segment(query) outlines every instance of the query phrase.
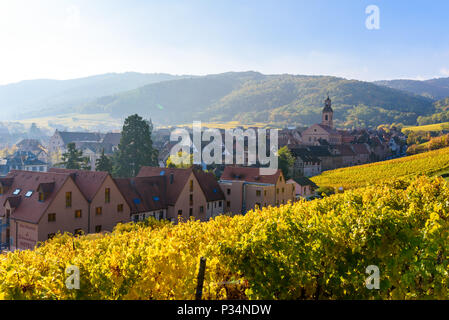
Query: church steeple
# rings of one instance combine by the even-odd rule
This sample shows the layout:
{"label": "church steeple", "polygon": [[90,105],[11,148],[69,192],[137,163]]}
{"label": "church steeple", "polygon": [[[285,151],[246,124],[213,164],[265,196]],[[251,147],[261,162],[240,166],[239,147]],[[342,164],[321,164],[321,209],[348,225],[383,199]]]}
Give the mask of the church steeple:
{"label": "church steeple", "polygon": [[322,112],[322,125],[325,125],[331,128],[333,128],[333,110],[331,106],[331,100],[328,95],[328,97],[325,101],[325,106]]}

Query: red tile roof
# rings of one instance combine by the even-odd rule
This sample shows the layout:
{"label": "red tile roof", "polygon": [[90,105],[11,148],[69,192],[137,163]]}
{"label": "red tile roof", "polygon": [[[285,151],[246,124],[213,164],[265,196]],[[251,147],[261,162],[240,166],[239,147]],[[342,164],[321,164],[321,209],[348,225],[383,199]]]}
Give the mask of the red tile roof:
{"label": "red tile roof", "polygon": [[[20,171],[13,170],[6,176],[9,178],[13,180],[13,181],[7,192],[0,196],[0,203],[4,204],[9,197],[11,205],[18,205],[11,216],[11,217],[15,219],[21,220],[33,223],[38,223],[40,219],[47,209],[50,204],[56,196],[58,190],[65,184],[67,180],[71,178],[69,174],[40,172]],[[43,202],[39,202],[39,195],[37,191],[39,186],[44,183],[54,183],[54,189]],[[5,216],[5,210],[4,206],[0,206],[0,216]],[[20,192],[16,195],[13,194],[16,189],[20,189]],[[27,197],[25,195],[30,191],[32,191],[31,196]]]}
{"label": "red tile roof", "polygon": [[163,209],[167,207],[166,198],[166,181],[164,177],[158,176],[152,177],[140,177],[128,179],[114,179],[120,191],[131,209],[131,214],[136,213],[149,212]]}
{"label": "red tile roof", "polygon": [[354,156],[355,154],[351,147],[348,145],[336,145],[332,147],[339,151],[340,155],[345,156]]}
{"label": "red tile roof", "polygon": [[192,172],[193,168],[185,169],[171,168],[149,167],[146,166],[141,168],[137,176],[138,177],[143,177],[166,176],[167,190],[166,200],[168,205],[174,205],[176,202],[182,190],[186,184]]}
{"label": "red tile roof", "polygon": [[260,168],[244,167],[226,166],[220,179],[220,180],[239,181],[257,183],[276,184],[281,173],[282,172],[278,169],[275,174],[271,175],[260,175]]}
{"label": "red tile roof", "polygon": [[70,174],[77,185],[85,197],[88,201],[92,201],[95,196],[103,183],[109,174],[108,172],[100,172],[84,170],[64,169],[56,168],[52,168],[47,172]]}
{"label": "red tile roof", "polygon": [[215,177],[212,173],[206,173],[200,170],[189,168],[185,169],[177,168],[144,167],[142,167],[137,177],[165,177],[167,189],[167,204],[174,205],[192,173],[197,180],[206,198],[206,202],[223,200],[225,199],[224,195]]}
{"label": "red tile roof", "polygon": [[213,173],[208,172],[204,172],[199,170],[194,170],[194,173],[205,196],[207,202],[225,200],[224,194],[218,183]]}
{"label": "red tile roof", "polygon": [[353,144],[352,146],[355,153],[358,154],[370,154],[370,152],[366,144]]}

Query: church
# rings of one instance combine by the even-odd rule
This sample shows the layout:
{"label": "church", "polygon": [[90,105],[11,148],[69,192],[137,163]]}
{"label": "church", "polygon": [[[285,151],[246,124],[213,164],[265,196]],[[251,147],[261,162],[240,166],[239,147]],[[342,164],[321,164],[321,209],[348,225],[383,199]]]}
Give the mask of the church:
{"label": "church", "polygon": [[320,124],[315,124],[311,126],[302,132],[302,143],[305,145],[309,145],[313,146],[322,144],[319,142],[325,140],[331,145],[342,145],[343,137],[342,133],[334,129],[333,122],[333,110],[331,106],[331,100],[328,96],[325,101],[325,105],[322,114],[322,120]]}

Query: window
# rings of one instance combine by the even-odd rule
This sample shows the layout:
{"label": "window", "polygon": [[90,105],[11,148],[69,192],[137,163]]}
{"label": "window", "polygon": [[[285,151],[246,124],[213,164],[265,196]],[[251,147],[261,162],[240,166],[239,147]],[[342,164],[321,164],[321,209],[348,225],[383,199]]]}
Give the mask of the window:
{"label": "window", "polygon": [[182,216],[182,210],[178,210],[178,216]]}
{"label": "window", "polygon": [[105,203],[110,203],[110,188],[106,188],[105,191]]}
{"label": "window", "polygon": [[83,235],[83,230],[80,228],[74,230],[74,235],[79,235],[77,236]]}
{"label": "window", "polygon": [[193,192],[193,180],[190,180],[190,192]]}
{"label": "window", "polygon": [[193,196],[194,195],[190,194],[190,206],[194,205],[193,204]]}
{"label": "window", "polygon": [[48,234],[48,239],[52,239],[55,235],[55,233],[52,233]]}
{"label": "window", "polygon": [[193,208],[189,208],[189,216],[191,217],[193,214]]}
{"label": "window", "polygon": [[209,211],[210,207],[210,203],[207,203],[207,208]]}
{"label": "window", "polygon": [[256,190],[256,196],[260,197],[261,195],[261,190]]}
{"label": "window", "polygon": [[222,207],[222,201],[219,201],[219,207]]}
{"label": "window", "polygon": [[14,190],[13,195],[18,195],[20,193],[21,189],[15,189],[15,192]]}
{"label": "window", "polygon": [[102,207],[96,207],[96,211],[95,209],[96,215],[101,215],[102,213]]}
{"label": "window", "polygon": [[66,192],[66,208],[70,208],[72,205],[72,193],[70,192]]}
{"label": "window", "polygon": [[97,233],[101,232],[102,228],[102,226],[100,225],[96,225],[95,228],[95,232]]}
{"label": "window", "polygon": [[75,218],[81,218],[82,216],[82,210],[76,210],[75,213]]}
{"label": "window", "polygon": [[118,204],[117,207],[117,212],[123,212],[124,208],[123,204]]}
{"label": "window", "polygon": [[33,191],[29,190],[31,191],[28,191],[25,195],[25,197],[31,197],[33,193]]}
{"label": "window", "polygon": [[231,193],[231,189],[228,188],[227,191],[227,195],[230,195]]}
{"label": "window", "polygon": [[229,207],[230,209],[231,205],[230,200],[229,202],[228,200],[226,204],[228,209]]}
{"label": "window", "polygon": [[52,222],[56,221],[56,213],[49,213],[48,216],[48,222]]}
{"label": "window", "polygon": [[6,219],[9,219],[11,210],[10,209],[6,209]]}
{"label": "window", "polygon": [[200,206],[200,210],[199,208],[200,213],[203,213],[204,211],[204,206]]}
{"label": "window", "polygon": [[328,119],[328,115],[326,113],[325,118],[326,122]]}
{"label": "window", "polygon": [[277,194],[279,194],[279,188],[277,188],[276,191]]}
{"label": "window", "polygon": [[264,196],[267,196],[267,190],[264,190]]}
{"label": "window", "polygon": [[286,192],[285,191],[285,188],[283,186],[282,188],[282,193]]}
{"label": "window", "polygon": [[40,202],[44,202],[45,198],[45,196],[43,192],[39,192],[39,196],[38,201]]}

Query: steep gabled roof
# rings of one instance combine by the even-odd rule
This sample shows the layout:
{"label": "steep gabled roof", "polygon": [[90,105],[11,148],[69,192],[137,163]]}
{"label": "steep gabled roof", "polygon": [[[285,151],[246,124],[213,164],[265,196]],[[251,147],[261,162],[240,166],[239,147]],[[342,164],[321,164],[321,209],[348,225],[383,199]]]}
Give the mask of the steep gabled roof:
{"label": "steep gabled roof", "polygon": [[153,177],[139,177],[128,179],[113,179],[131,209],[131,213],[139,213],[159,210],[167,208],[166,197],[166,178],[159,176]]}
{"label": "steep gabled roof", "polygon": [[339,151],[340,155],[345,156],[354,156],[355,154],[355,153],[351,147],[352,146],[346,145],[336,145],[332,147]]}
{"label": "steep gabled roof", "polygon": [[290,150],[292,155],[296,158],[300,158],[303,162],[308,162],[319,163],[322,161],[314,155],[308,148],[293,148],[291,149]]}
{"label": "steep gabled roof", "polygon": [[137,177],[161,177],[165,179],[167,197],[167,204],[174,205],[192,173],[198,182],[201,189],[206,198],[206,202],[223,200],[225,199],[224,195],[215,177],[212,173],[208,173],[192,168],[180,169],[182,168],[170,168],[148,167],[142,167]]}
{"label": "steep gabled roof", "polygon": [[255,183],[272,184],[276,184],[282,171],[278,169],[275,174],[271,175],[260,175],[260,168],[246,167],[226,166],[220,179],[220,180],[237,181],[250,182]]}
{"label": "steep gabled roof", "polygon": [[80,190],[88,201],[92,201],[95,196],[103,183],[109,174],[108,172],[99,172],[84,170],[65,169],[55,168],[50,168],[49,172],[59,173],[66,174],[70,174]]}
{"label": "steep gabled roof", "polygon": [[340,133],[336,130],[326,125],[320,124],[315,124],[324,130],[328,133],[332,135],[339,135]]}
{"label": "steep gabled roof", "polygon": [[137,176],[138,177],[145,177],[164,176],[166,180],[167,188],[167,195],[166,199],[168,205],[174,205],[176,202],[182,190],[186,184],[193,171],[192,168],[185,169],[171,168],[149,167],[146,166],[141,168]]}
{"label": "steep gabled roof", "polygon": [[312,181],[308,178],[303,176],[297,176],[299,177],[295,177],[289,180],[289,182],[293,181],[300,185],[301,186],[311,186],[315,188],[318,188],[318,186]]}
{"label": "steep gabled roof", "polygon": [[208,172],[204,172],[199,170],[194,170],[194,174],[197,179],[202,190],[206,198],[206,202],[225,200],[225,196],[218,183],[213,173]]}
{"label": "steep gabled roof", "polygon": [[103,143],[108,144],[110,144],[114,146],[118,146],[120,142],[121,138],[121,133],[108,133],[104,136],[103,141]]}
{"label": "steep gabled roof", "polygon": [[330,151],[328,146],[309,146],[308,148],[311,152],[313,156],[318,157],[330,157],[331,155]]}
{"label": "steep gabled roof", "polygon": [[370,153],[369,149],[366,144],[353,144],[352,146],[355,153],[358,154],[367,154],[369,155]]}
{"label": "steep gabled roof", "polygon": [[[13,181],[7,193],[0,195],[0,203],[3,204],[8,200],[11,205],[15,206],[15,209],[11,217],[16,219],[33,223],[38,223],[50,204],[55,199],[56,195],[63,185],[71,178],[69,174],[40,172],[20,171],[12,170],[6,178],[14,180]],[[54,187],[52,191],[43,202],[39,201],[38,188],[44,184],[48,183],[53,183]],[[0,216],[4,216],[5,212],[4,206],[0,206]],[[17,190],[21,190],[16,194],[13,193]],[[29,197],[25,196],[30,192]]]}
{"label": "steep gabled roof", "polygon": [[66,132],[58,131],[58,132],[62,139],[65,145],[66,144],[73,142],[99,142],[102,140],[102,136],[100,133],[84,132]]}

